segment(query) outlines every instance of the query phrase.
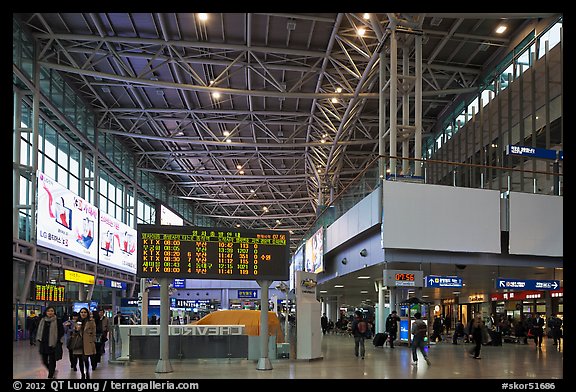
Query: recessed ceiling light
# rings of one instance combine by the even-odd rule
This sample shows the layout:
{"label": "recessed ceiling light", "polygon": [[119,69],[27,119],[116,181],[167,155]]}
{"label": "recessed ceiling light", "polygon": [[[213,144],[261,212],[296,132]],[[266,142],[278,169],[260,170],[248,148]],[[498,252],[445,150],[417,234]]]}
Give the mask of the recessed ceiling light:
{"label": "recessed ceiling light", "polygon": [[343,285],[334,285],[334,288],[342,288],[345,286]]}
{"label": "recessed ceiling light", "polygon": [[357,279],[370,279],[370,276],[358,276]]}
{"label": "recessed ceiling light", "polygon": [[505,32],[507,30],[507,26],[502,24],[503,25],[499,25],[496,29],[496,32],[497,34],[501,34]]}

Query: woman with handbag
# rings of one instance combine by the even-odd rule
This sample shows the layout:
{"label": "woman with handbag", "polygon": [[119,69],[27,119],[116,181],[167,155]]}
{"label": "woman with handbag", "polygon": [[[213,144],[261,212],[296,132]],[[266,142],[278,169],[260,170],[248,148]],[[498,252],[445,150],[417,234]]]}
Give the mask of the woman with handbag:
{"label": "woman with handbag", "polygon": [[70,347],[69,348],[77,358],[81,373],[81,379],[90,379],[90,357],[96,353],[95,339],[96,331],[96,325],[94,320],[91,316],[88,309],[83,307],[79,312],[79,317],[76,323],[75,330],[71,337],[69,342]]}
{"label": "woman with handbag", "polygon": [[56,362],[62,358],[62,342],[61,340],[64,335],[64,327],[62,321],[57,318],[54,307],[48,306],[45,310],[44,315],[38,325],[37,333],[36,337],[39,343],[39,352],[42,358],[42,362],[48,371],[48,378],[51,379],[56,377]]}

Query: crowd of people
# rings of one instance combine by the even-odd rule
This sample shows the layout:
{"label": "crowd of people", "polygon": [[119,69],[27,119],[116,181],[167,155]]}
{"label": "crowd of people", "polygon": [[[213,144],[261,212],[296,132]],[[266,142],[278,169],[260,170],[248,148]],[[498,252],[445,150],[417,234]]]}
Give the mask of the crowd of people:
{"label": "crowd of people", "polygon": [[29,333],[30,346],[38,346],[42,362],[48,372],[48,378],[53,379],[57,377],[56,363],[63,358],[64,347],[67,349],[70,367],[74,371],[80,370],[81,379],[90,379],[90,370],[95,371],[105,352],[106,341],[108,341],[111,325],[103,309],[91,311],[84,307],[77,312],[59,318],[54,307],[49,306],[44,309],[42,318],[31,312],[26,321],[26,328]]}
{"label": "crowd of people", "polygon": [[[502,345],[503,338],[511,337],[515,340],[527,344],[529,339],[533,340],[536,347],[541,347],[545,336],[552,338],[554,346],[559,345],[562,338],[562,318],[553,315],[545,322],[543,317],[539,314],[526,314],[516,321],[512,316],[498,315],[492,314],[484,320],[478,312],[465,326],[460,319],[455,323],[452,336],[452,343],[457,345],[461,338],[465,343],[473,343],[472,347],[467,350],[471,357],[475,359],[481,359],[480,355],[482,347],[489,344],[494,345]],[[343,313],[335,324],[324,313],[321,318],[322,333],[343,332],[354,337],[354,356],[364,359],[365,355],[365,340],[375,336],[373,320],[359,311],[355,311],[354,315],[347,317]],[[419,351],[429,366],[431,362],[428,355],[426,336],[430,342],[442,342],[451,331],[451,324],[450,319],[440,315],[435,316],[430,330],[421,318],[421,313],[415,313],[410,331],[412,335],[411,346],[413,365],[417,365]],[[385,320],[385,330],[386,344],[393,348],[397,337],[400,318],[394,309]],[[364,321],[368,327],[366,331],[361,331],[357,326]]]}

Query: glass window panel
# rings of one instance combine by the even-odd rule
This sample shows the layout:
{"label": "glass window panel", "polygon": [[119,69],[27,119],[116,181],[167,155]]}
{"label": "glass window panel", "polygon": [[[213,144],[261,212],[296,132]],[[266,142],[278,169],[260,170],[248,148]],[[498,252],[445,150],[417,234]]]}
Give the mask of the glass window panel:
{"label": "glass window panel", "polygon": [[562,22],[558,22],[550,29],[540,37],[539,48],[538,58],[539,58],[545,55],[545,42],[548,41],[548,49],[550,50],[560,42],[560,37],[561,37],[560,33],[562,25]]}
{"label": "glass window panel", "polygon": [[78,178],[70,175],[69,178],[69,189],[73,192],[77,194],[80,194],[80,182]]}
{"label": "glass window panel", "polygon": [[493,91],[486,89],[482,91],[481,96],[482,104],[484,108],[492,99],[493,99],[495,94],[494,93]]}
{"label": "glass window panel", "polygon": [[476,98],[468,105],[467,109],[468,117],[469,121],[471,119],[473,114],[478,113],[479,102],[478,98]]}
{"label": "glass window panel", "polygon": [[68,189],[68,174],[66,170],[60,166],[58,166],[57,169],[57,182],[63,186]]}
{"label": "glass window panel", "polygon": [[52,160],[47,157],[44,160],[44,164],[40,171],[42,171],[47,175],[52,178],[56,178],[56,165]]}

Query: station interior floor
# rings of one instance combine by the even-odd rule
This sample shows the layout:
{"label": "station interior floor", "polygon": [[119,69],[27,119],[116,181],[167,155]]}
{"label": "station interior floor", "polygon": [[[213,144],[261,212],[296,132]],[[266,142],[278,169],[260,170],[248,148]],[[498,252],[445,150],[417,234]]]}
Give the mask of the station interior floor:
{"label": "station interior floor", "polygon": [[[107,349],[101,363],[95,371],[91,371],[91,379],[129,380],[134,379],[185,379],[189,380],[228,379],[244,380],[287,379],[322,379],[326,380],[363,379],[396,379],[400,380],[419,379],[466,380],[470,379],[495,380],[548,380],[555,381],[564,379],[564,352],[563,343],[554,347],[552,339],[545,339],[540,349],[530,339],[527,344],[505,343],[501,346],[482,346],[480,360],[472,358],[468,352],[474,345],[470,343],[452,344],[451,337],[428,347],[431,364],[427,365],[420,352],[418,366],[412,365],[411,350],[406,344],[396,344],[394,350],[388,346],[376,347],[367,339],[365,360],[354,356],[354,338],[347,335],[328,334],[321,337],[321,359],[301,360],[295,358],[294,351],[295,344],[291,344],[290,358],[284,359],[269,358],[272,369],[258,370],[258,361],[245,359],[170,359],[171,372],[156,372],[157,360],[142,360],[119,363],[109,361]],[[13,342],[13,379],[47,379],[47,370],[43,367],[37,346],[31,346],[27,340]],[[57,362],[57,379],[80,379],[80,372],[71,369],[66,348],[63,359]]]}

